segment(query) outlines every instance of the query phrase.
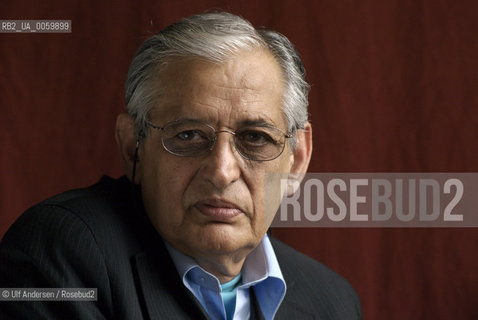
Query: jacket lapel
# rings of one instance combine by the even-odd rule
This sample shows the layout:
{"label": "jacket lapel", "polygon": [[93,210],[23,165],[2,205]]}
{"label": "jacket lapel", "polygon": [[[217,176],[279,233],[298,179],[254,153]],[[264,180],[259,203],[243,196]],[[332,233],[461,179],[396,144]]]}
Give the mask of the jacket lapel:
{"label": "jacket lapel", "polygon": [[264,317],[258,303],[254,290],[252,286],[250,289],[250,303],[251,307],[250,314],[250,320],[264,320]]}
{"label": "jacket lapel", "polygon": [[147,314],[151,320],[158,319],[209,319],[204,310],[200,304],[183,284],[167,252],[163,246],[162,255],[162,259],[155,255],[144,253],[140,253],[135,256],[133,260],[133,267],[137,273],[137,281],[139,285],[139,295],[142,302],[142,308],[145,315]]}
{"label": "jacket lapel", "polygon": [[271,237],[271,242],[280,265],[283,276],[287,286],[286,294],[275,316],[275,320],[294,320],[292,319],[300,320],[315,319],[317,318],[307,305],[300,304],[301,300],[296,298],[301,296],[303,292],[299,286],[298,288],[296,271],[290,268],[289,264],[285,263],[282,263],[282,257],[288,253],[283,252],[283,250],[281,246],[276,245],[276,240]]}
{"label": "jacket lapel", "polygon": [[[299,320],[315,319],[315,317],[310,313],[304,310],[299,306],[289,302],[287,298],[287,292],[286,296],[280,306],[276,315],[274,319],[279,320],[290,320],[294,319]],[[261,310],[252,286],[250,290],[251,308],[251,313],[250,320],[265,320],[264,316]],[[289,285],[293,286],[294,282]]]}
{"label": "jacket lapel", "polygon": [[306,311],[301,308],[301,306],[290,303],[286,301],[283,301],[283,302],[279,308],[275,318],[277,320],[306,320],[311,319],[309,320],[316,319],[316,318],[313,314]]}

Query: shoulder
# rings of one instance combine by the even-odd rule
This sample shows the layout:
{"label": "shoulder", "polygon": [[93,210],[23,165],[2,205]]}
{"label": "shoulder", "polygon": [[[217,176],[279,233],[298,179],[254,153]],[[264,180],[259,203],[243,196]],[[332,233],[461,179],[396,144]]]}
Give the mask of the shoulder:
{"label": "shoulder", "polygon": [[[99,224],[95,214],[95,207],[101,206],[106,207],[106,200],[101,200],[102,196],[95,195],[92,189],[97,187],[69,191],[46,200],[29,209],[12,225],[3,238],[0,244],[0,287],[31,288],[97,288],[99,296],[105,297],[96,303],[69,304],[70,308],[62,310],[67,318],[80,311],[86,317],[99,318],[103,315],[108,315],[112,307],[111,292],[108,268],[105,261],[106,249],[98,244],[100,233],[95,230]],[[3,312],[12,314],[17,318],[27,318],[41,315],[45,318],[55,318],[54,313],[61,309],[59,305],[52,306],[41,303],[26,302],[21,305],[13,303],[0,312],[0,317],[4,316]]]}
{"label": "shoulder", "polygon": [[316,316],[320,314],[325,319],[361,319],[361,308],[358,296],[353,288],[348,281],[334,271],[317,261],[303,254],[278,240],[271,237],[271,242],[278,260],[284,277],[287,284],[287,292],[284,303],[295,308],[304,309],[302,310]]}
{"label": "shoulder", "polygon": [[80,239],[81,236],[90,235],[95,241],[100,242],[110,233],[122,234],[121,229],[130,230],[134,216],[130,211],[141,211],[133,208],[132,193],[132,188],[125,177],[118,179],[103,177],[99,182],[87,188],[70,190],[45,200],[32,207],[22,214],[7,232],[1,243],[9,242],[12,237],[17,241],[19,236],[29,240],[35,236],[44,241],[46,237],[63,239],[70,237]]}
{"label": "shoulder", "polygon": [[[26,211],[12,226],[7,232],[0,243],[0,287],[9,287],[98,288],[98,303],[87,304],[83,303],[78,310],[74,306],[68,311],[96,315],[100,314],[113,315],[113,301],[118,299],[123,302],[117,304],[117,308],[127,308],[133,315],[139,308],[134,296],[125,297],[124,292],[134,292],[134,278],[130,261],[132,256],[143,249],[146,237],[150,237],[147,221],[141,218],[143,213],[137,202],[132,200],[132,188],[128,181],[103,178],[100,182],[88,188],[71,190],[43,201]],[[47,314],[61,310],[50,310],[47,304],[23,304],[27,307],[38,308],[27,313],[42,312]],[[11,313],[20,314],[16,304],[11,304]],[[87,315],[83,318],[100,318]]]}
{"label": "shoulder", "polygon": [[13,252],[22,253],[25,259],[36,259],[42,262],[63,258],[67,255],[91,254],[95,252],[102,256],[99,244],[109,228],[115,224],[121,204],[117,180],[109,178],[103,178],[100,182],[88,188],[71,190],[55,196],[43,201],[29,209],[19,217],[6,233],[0,244],[0,254],[9,256]]}
{"label": "shoulder", "polygon": [[[105,218],[113,213],[116,215],[119,210],[125,206],[128,197],[127,188],[127,182],[126,178],[114,179],[105,176],[97,183],[87,188],[76,189],[65,192],[52,197],[36,205],[26,212],[27,217],[30,213],[28,212],[60,211],[70,213],[87,222],[94,223],[94,220]],[[95,214],[99,211],[106,213],[101,215]]]}
{"label": "shoulder", "polygon": [[345,279],[335,272],[321,263],[289,246],[277,239],[271,237],[271,242],[281,267],[281,270],[294,278],[300,278],[305,276],[309,282],[311,279],[312,281],[316,280],[322,282],[324,275],[329,279],[337,281],[337,285],[347,284]]}
{"label": "shoulder", "polygon": [[[21,249],[25,253],[33,257],[48,254],[54,250],[60,250],[64,253],[73,252],[80,254],[90,255],[93,251],[98,253],[108,260],[114,261],[113,254],[126,257],[130,254],[139,250],[155,233],[142,208],[139,198],[126,178],[114,179],[107,177],[103,177],[100,182],[87,188],[71,190],[50,198],[34,206],[21,215],[4,236],[0,245],[1,252],[13,248]],[[97,248],[92,251],[91,247]]]}
{"label": "shoulder", "polygon": [[55,196],[41,202],[32,207],[22,214],[9,229],[2,240],[2,246],[13,244],[26,247],[26,245],[30,243],[37,246],[45,242],[51,242],[55,239],[67,239],[71,237],[78,237],[90,232],[94,222],[96,208],[100,206],[102,202],[104,207],[107,200],[100,200],[101,196],[95,195],[93,189],[102,184],[102,182],[89,188],[71,190]]}

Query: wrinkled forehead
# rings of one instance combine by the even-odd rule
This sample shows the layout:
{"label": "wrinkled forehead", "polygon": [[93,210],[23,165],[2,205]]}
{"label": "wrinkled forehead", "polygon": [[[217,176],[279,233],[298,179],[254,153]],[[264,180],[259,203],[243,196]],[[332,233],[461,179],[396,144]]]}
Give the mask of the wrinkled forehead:
{"label": "wrinkled forehead", "polygon": [[210,123],[228,126],[232,126],[249,121],[263,121],[275,126],[285,127],[285,121],[282,111],[284,88],[284,82],[282,72],[279,65],[275,59],[267,50],[254,50],[240,53],[223,62],[213,62],[198,58],[179,58],[169,61],[161,66],[156,75],[154,82],[154,91],[157,96],[155,105],[150,114],[150,119],[156,122],[164,123],[182,118],[193,118]]}

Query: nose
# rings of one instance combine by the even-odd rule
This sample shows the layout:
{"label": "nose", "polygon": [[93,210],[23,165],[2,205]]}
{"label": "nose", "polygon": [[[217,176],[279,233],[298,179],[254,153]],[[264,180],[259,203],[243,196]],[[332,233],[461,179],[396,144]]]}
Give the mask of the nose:
{"label": "nose", "polygon": [[204,179],[213,185],[216,189],[221,190],[237,180],[238,180],[241,174],[240,165],[237,152],[234,147],[232,141],[234,133],[226,130],[216,131],[216,139],[210,153],[204,160],[201,170],[201,174]]}

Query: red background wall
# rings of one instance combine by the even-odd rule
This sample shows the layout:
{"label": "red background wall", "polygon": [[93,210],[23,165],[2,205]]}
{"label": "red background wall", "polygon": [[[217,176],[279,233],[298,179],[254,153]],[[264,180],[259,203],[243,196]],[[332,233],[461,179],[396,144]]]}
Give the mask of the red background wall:
{"label": "red background wall", "polygon": [[[71,34],[0,34],[0,237],[25,209],[46,197],[70,188],[93,184],[103,173],[118,177],[122,172],[115,146],[113,132],[116,115],[124,109],[124,82],[129,62],[138,46],[146,37],[180,18],[212,8],[221,8],[246,17],[256,25],[273,28],[288,36],[302,54],[311,85],[310,108],[315,140],[310,172],[478,172],[478,1],[426,0],[301,1],[297,0],[243,1],[210,0],[154,1],[71,1],[67,4],[59,0],[35,1],[4,1],[0,1],[0,19],[70,19],[74,26]],[[274,229],[273,234],[299,249],[325,263],[349,279],[361,296],[365,319],[478,319],[478,230],[472,229]]]}

